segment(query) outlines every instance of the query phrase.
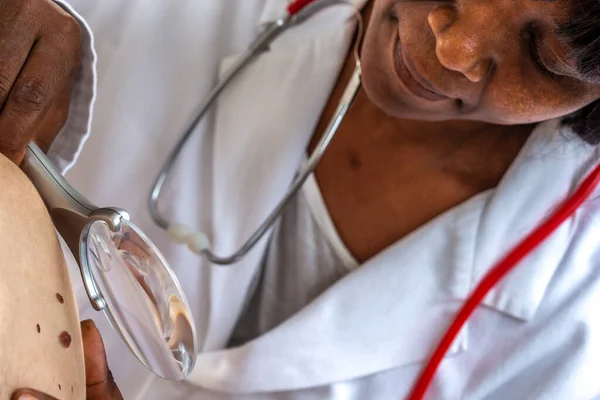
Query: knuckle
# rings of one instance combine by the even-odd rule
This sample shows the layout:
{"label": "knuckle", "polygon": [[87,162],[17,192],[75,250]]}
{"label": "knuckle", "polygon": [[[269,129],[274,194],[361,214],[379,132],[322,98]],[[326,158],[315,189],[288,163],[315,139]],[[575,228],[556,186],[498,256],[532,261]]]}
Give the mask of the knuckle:
{"label": "knuckle", "polygon": [[14,111],[21,113],[28,113],[41,111],[47,103],[49,96],[47,87],[42,80],[35,78],[30,78],[16,87],[13,93],[16,110]]}
{"label": "knuckle", "polygon": [[59,23],[60,24],[58,28],[60,33],[66,38],[67,38],[71,46],[81,47],[82,43],[82,30],[80,24],[71,16],[67,14],[63,14],[63,18],[60,18]]}
{"label": "knuckle", "polygon": [[83,50],[83,36],[81,26],[74,18],[69,15],[67,15],[61,19],[59,30],[59,34],[62,39],[65,51],[71,58],[70,63],[74,68],[80,64]]}

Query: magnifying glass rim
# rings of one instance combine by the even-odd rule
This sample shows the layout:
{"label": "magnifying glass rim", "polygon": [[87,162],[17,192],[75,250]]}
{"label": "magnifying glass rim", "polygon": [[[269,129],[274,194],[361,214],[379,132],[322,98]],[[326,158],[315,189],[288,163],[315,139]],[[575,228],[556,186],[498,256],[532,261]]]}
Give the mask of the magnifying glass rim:
{"label": "magnifying glass rim", "polygon": [[92,220],[87,223],[82,231],[79,242],[80,264],[80,268],[83,279],[84,286],[90,301],[97,311],[103,311],[109,307],[105,300],[101,291],[97,285],[94,277],[92,273],[90,265],[88,261],[87,248],[87,243],[91,226],[96,222],[103,222],[101,221],[96,221]]}
{"label": "magnifying glass rim", "polygon": [[[91,227],[96,223],[103,223],[111,233],[115,233],[105,221],[101,220],[93,220],[86,224],[82,231],[80,239],[80,249],[81,271],[85,287],[91,302],[99,306],[98,311],[103,311],[112,326],[119,334],[127,346],[146,369],[158,376],[161,377],[149,367],[149,363],[145,359],[130,343],[126,338],[127,336],[116,319],[111,308],[105,299],[102,292],[98,286],[90,265],[88,261],[88,241]],[[181,371],[180,379],[185,379],[191,372],[194,368],[196,360],[197,338],[195,323],[187,299],[175,274],[166,261],[164,257],[150,239],[134,224],[130,221],[122,218],[120,228],[125,224],[131,229],[143,240],[146,245],[153,250],[154,254],[162,264],[172,283],[181,296],[180,299],[187,310],[191,328],[194,354],[192,355],[193,359],[187,371]]]}

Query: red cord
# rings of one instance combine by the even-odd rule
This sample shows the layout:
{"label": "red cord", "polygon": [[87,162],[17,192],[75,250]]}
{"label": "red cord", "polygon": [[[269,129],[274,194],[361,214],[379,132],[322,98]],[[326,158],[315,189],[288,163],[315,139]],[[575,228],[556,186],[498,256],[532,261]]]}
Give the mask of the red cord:
{"label": "red cord", "polygon": [[559,209],[501,260],[481,281],[465,303],[436,349],[414,387],[408,400],[418,400],[423,399],[445,355],[466,322],[474,311],[482,302],[490,290],[504,277],[525,257],[531,253],[552,233],[581,206],[593,192],[600,182],[600,165],[598,165],[586,178],[573,195],[564,202]]}
{"label": "red cord", "polygon": [[287,7],[287,10],[290,16],[292,16],[299,12],[307,6],[314,2],[316,0],[296,0]]}

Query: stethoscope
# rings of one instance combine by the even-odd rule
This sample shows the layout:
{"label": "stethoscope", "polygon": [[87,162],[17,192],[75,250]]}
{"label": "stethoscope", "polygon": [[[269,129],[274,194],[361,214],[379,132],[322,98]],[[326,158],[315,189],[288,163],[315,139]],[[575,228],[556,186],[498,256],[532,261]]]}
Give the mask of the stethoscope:
{"label": "stethoscope", "polygon": [[[115,208],[98,208],[80,194],[63,178],[37,146],[30,144],[22,167],[43,198],[56,227],[78,262],[87,294],[95,310],[104,311],[108,319],[134,354],[149,370],[166,379],[183,379],[189,375],[196,361],[197,343],[195,328],[187,301],[174,274],[156,247],[131,221],[126,211]],[[259,54],[267,50],[269,44],[286,30],[302,22],[328,6],[348,3],[343,0],[297,0],[288,6],[286,15],[266,27],[258,37],[207,97],[193,121],[184,132],[162,168],[149,197],[150,212],[155,222],[179,242],[187,244],[193,252],[206,256],[214,264],[227,265],[235,263],[245,256],[274,223],[291,198],[296,194],[318,163],[360,88],[361,65],[357,54],[362,32],[362,23],[359,12],[359,33],[355,50],[357,62],[356,67],[325,133],[292,184],[288,192],[255,232],[239,250],[227,257],[219,257],[212,253],[206,235],[197,233],[181,224],[168,222],[159,212],[157,202],[164,184],[181,150],[204,115],[230,81]],[[600,166],[598,164],[579,186],[576,191],[543,222],[490,270],[464,304],[423,370],[410,395],[410,400],[423,399],[445,355],[465,324],[490,290],[522,260],[538,247],[590,197],[600,182]]]}
{"label": "stethoscope", "polygon": [[[352,4],[345,0],[296,0],[289,5],[285,15],[266,26],[261,33],[222,78],[202,103],[193,119],[183,132],[163,165],[150,193],[149,200],[149,211],[155,223],[163,229],[167,230],[171,238],[178,243],[187,245],[192,252],[206,257],[211,263],[219,265],[231,265],[241,260],[271,228],[292,198],[293,198],[316,167],[339,127],[341,122],[359,90],[361,83],[361,65],[358,52],[363,32],[360,11]],[[334,114],[320,140],[298,173],[287,192],[262,223],[238,250],[228,256],[218,256],[211,251],[208,236],[204,233],[196,231],[182,223],[170,222],[162,215],[158,207],[158,201],[165,183],[186,143],[194,132],[198,124],[206,114],[229,83],[237,76],[259,55],[268,50],[271,43],[287,30],[305,21],[322,10],[333,5],[350,5],[355,12],[358,24],[358,31],[355,48],[356,67],[345,89]]]}

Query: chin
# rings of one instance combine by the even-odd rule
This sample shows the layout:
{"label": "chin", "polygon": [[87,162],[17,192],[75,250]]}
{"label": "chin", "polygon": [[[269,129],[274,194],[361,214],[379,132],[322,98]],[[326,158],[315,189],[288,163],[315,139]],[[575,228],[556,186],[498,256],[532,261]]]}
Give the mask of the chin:
{"label": "chin", "polygon": [[363,61],[362,74],[362,86],[367,97],[375,106],[389,116],[397,118],[406,118],[406,113],[410,114],[415,105],[409,103],[411,102],[406,101],[393,90],[391,88],[392,81],[387,73],[380,68],[367,61]]}
{"label": "chin", "polygon": [[370,101],[374,105],[384,113],[392,118],[431,121],[440,121],[459,118],[457,110],[449,110],[448,102],[441,102],[437,104],[432,103],[426,104],[413,96],[403,88],[391,70],[388,71],[381,63],[381,57],[371,57],[366,51],[363,55],[362,66],[362,74],[361,78],[363,90]]}
{"label": "chin", "polygon": [[373,73],[367,68],[363,68],[362,81],[362,87],[367,97],[371,103],[385,114],[390,117],[398,119],[404,119],[430,121],[441,121],[460,118],[457,112],[452,112],[448,110],[448,104],[441,103],[437,107],[434,103],[427,106],[419,104],[410,94],[391,89],[389,82],[389,78],[379,72]]}

